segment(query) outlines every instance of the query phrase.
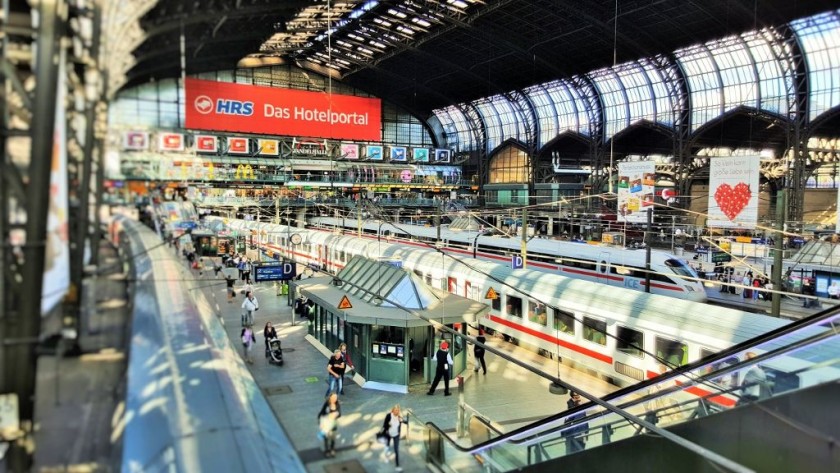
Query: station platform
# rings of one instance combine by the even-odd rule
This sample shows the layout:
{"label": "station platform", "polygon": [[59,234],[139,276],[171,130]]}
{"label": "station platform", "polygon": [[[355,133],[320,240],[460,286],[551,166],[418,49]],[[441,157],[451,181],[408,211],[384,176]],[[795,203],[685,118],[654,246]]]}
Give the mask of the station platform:
{"label": "station platform", "polygon": [[[710,303],[740,310],[758,313],[770,314],[772,310],[772,302],[769,300],[763,300],[751,298],[744,298],[742,294],[734,294],[727,292],[720,292],[717,286],[713,288],[706,288],[706,292]],[[814,305],[807,308],[803,306],[803,302],[797,298],[783,295],[780,310],[780,317],[792,320],[797,320],[820,311],[824,309],[836,304],[837,301],[832,301],[828,299],[820,299],[820,306]]]}
{"label": "station platform", "polygon": [[[423,424],[433,422],[453,436],[456,431],[459,403],[466,403],[477,413],[508,431],[566,409],[567,396],[549,394],[549,381],[488,352],[485,358],[488,370],[487,375],[474,372],[470,347],[469,369],[463,373],[465,380],[463,390],[459,391],[455,379],[449,383],[453,396],[445,397],[441,385],[433,397],[426,395],[430,384],[411,385],[407,395],[367,389],[349,381],[341,398],[342,416],[338,421],[337,457],[325,458],[322,451],[322,443],[317,437],[317,415],[322,406],[326,389],[327,354],[338,347],[324,347],[307,337],[306,320],[292,322],[292,308],[287,305],[287,295],[279,296],[271,283],[253,285],[261,309],[255,313],[254,325],[258,340],[255,350],[255,364],[248,366],[292,441],[309,472],[382,472],[395,471],[394,459],[382,457],[383,448],[374,438],[391,406],[398,403],[409,416],[409,428],[400,445],[401,465],[405,471],[426,471]],[[204,292],[222,319],[235,346],[240,347],[241,285],[237,285],[237,295],[233,303],[228,303],[223,280],[218,280],[218,284],[207,282]],[[498,338],[488,336],[488,344],[548,373],[558,375],[558,363]],[[559,364],[560,375],[564,380],[589,392],[601,396],[618,389],[606,381]],[[262,328],[269,320],[275,326],[283,344],[284,366],[271,365],[263,356]],[[213,279],[213,271],[204,271],[203,278]],[[459,441],[469,445],[469,437],[464,437]]]}

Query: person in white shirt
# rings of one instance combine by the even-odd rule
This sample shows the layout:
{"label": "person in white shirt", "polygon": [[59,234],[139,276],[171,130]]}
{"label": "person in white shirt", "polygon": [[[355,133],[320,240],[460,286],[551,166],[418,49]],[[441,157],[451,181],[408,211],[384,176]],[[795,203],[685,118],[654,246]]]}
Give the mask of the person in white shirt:
{"label": "person in white shirt", "polygon": [[828,297],[831,299],[840,299],[840,285],[838,285],[837,281],[834,281],[828,288]]}
{"label": "person in white shirt", "polygon": [[241,306],[243,310],[242,319],[242,326],[249,326],[253,325],[253,315],[255,311],[259,310],[259,304],[252,291],[246,294],[246,297]]}

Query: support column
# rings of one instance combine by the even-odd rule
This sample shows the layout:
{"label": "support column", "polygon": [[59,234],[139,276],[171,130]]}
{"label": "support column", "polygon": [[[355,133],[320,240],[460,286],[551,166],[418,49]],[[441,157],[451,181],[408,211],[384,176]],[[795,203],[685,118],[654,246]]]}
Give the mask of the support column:
{"label": "support column", "polygon": [[[5,367],[0,392],[12,392],[18,395],[20,422],[26,436],[31,435],[34,416],[34,396],[36,359],[35,348],[40,332],[41,308],[49,200],[54,127],[55,122],[61,39],[63,32],[63,17],[66,7],[62,0],[40,0],[38,5],[39,23],[37,34],[37,53],[35,72],[36,84],[30,129],[31,139],[31,149],[27,188],[25,233],[27,238],[22,249],[24,262],[21,272],[22,286],[27,292],[19,301],[19,312],[3,320],[7,325],[6,337],[3,341]],[[11,471],[27,471],[31,462],[31,458],[23,443],[13,443],[8,454]]]}

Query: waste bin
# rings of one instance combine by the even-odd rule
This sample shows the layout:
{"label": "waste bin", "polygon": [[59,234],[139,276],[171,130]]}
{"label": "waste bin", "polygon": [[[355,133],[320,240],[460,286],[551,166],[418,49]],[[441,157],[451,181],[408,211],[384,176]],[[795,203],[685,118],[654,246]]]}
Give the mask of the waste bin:
{"label": "waste bin", "polygon": [[674,254],[677,256],[682,256],[684,253],[684,248],[679,246],[674,248]]}

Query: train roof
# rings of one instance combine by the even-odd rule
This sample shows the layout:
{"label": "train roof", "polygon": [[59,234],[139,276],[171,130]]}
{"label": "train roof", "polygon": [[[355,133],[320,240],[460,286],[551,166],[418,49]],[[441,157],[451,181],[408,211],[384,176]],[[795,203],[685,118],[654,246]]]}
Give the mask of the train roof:
{"label": "train roof", "polygon": [[[599,244],[548,239],[532,238],[527,243],[528,251],[546,254],[570,254],[594,259],[598,257],[600,253],[608,252],[612,263],[618,264],[639,265],[644,264],[645,258],[645,252],[641,250]],[[438,238],[437,228],[410,224],[397,224],[376,220],[367,220],[362,223],[362,229],[379,232],[379,230],[428,238]],[[519,250],[521,243],[519,238],[494,235],[483,235],[477,237],[477,244],[482,245],[490,245]],[[447,241],[455,239],[472,244],[478,234],[473,231],[452,230],[444,225],[440,231],[440,238]],[[309,219],[310,224],[324,224],[351,229],[357,229],[357,224],[355,220],[332,217],[314,217]],[[651,250],[651,258],[661,260],[680,258],[663,250]]]}

